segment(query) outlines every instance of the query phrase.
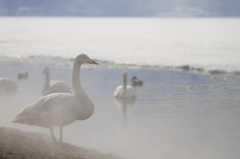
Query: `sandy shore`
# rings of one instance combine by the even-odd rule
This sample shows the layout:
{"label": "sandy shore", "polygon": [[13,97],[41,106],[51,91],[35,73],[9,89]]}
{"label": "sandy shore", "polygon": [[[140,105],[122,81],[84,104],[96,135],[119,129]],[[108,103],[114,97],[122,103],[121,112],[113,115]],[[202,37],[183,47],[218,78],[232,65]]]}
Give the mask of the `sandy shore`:
{"label": "sandy shore", "polygon": [[106,154],[93,150],[83,148],[65,143],[61,145],[59,144],[53,144],[51,140],[50,136],[42,133],[26,132],[17,129],[2,127],[0,127],[0,158],[3,159],[61,159],[116,159],[122,159],[118,157],[111,154]]}

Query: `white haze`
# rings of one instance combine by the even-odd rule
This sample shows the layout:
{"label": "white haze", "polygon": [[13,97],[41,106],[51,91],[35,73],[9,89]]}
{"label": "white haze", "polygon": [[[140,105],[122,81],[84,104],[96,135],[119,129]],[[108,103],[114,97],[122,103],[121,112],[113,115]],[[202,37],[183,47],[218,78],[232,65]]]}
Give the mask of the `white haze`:
{"label": "white haze", "polygon": [[86,53],[92,55],[95,59],[107,60],[119,63],[127,63],[157,65],[188,65],[213,69],[227,70],[240,70],[240,64],[238,60],[240,55],[240,47],[238,43],[240,35],[240,20],[236,18],[223,19],[223,18],[153,18],[5,18],[0,18],[1,24],[0,29],[1,55],[47,55],[73,58],[80,53]]}
{"label": "white haze", "polygon": [[[85,66],[82,70],[81,75],[82,86],[94,103],[96,108],[92,117],[85,121],[78,121],[64,128],[63,141],[81,146],[119,155],[125,156],[131,159],[157,159],[161,158],[168,159],[200,159],[204,158],[217,159],[238,159],[240,155],[239,149],[240,135],[239,123],[240,119],[239,102],[240,89],[239,84],[239,76],[232,76],[220,75],[212,76],[190,72],[142,69],[130,69],[116,68],[112,69],[101,67],[102,63],[98,66],[92,67]],[[21,57],[31,55],[36,56],[41,55],[73,58],[82,52],[88,54],[91,58],[112,61],[118,63],[128,63],[158,65],[189,65],[229,70],[240,70],[239,55],[239,28],[240,24],[239,19],[193,19],[135,18],[57,18],[0,18],[0,55],[19,57],[16,61],[11,58],[1,58],[1,64],[5,62],[0,68],[0,77],[9,77],[19,85],[17,94],[10,96],[0,96],[0,126],[12,127],[27,131],[43,132],[49,134],[49,130],[32,126],[10,123],[16,114],[25,106],[42,96],[41,92],[44,84],[43,68],[47,65],[51,70],[51,79],[62,80],[71,85],[71,60],[65,65],[58,64],[50,58],[41,58],[45,61],[38,61],[32,56],[28,60]],[[113,96],[114,89],[122,83],[121,78],[122,71],[128,71],[129,83],[132,76],[136,76],[144,81],[143,87],[137,88],[137,98],[134,104],[127,108],[127,115],[124,119],[123,109],[116,105]],[[29,80],[17,80],[17,74],[25,72],[29,72]],[[54,131],[58,138],[58,127]]]}
{"label": "white haze", "polygon": [[[238,149],[240,140],[239,135],[240,130],[238,126],[239,122],[239,77],[210,76],[192,73],[175,71],[153,70],[127,70],[129,77],[136,76],[144,81],[144,86],[137,89],[137,98],[133,105],[128,106],[124,116],[123,108],[116,104],[113,97],[113,93],[116,87],[121,84],[121,74],[124,69],[93,68],[83,68],[81,72],[81,80],[83,87],[95,105],[95,111],[92,117],[84,121],[77,121],[70,125],[64,128],[63,141],[91,149],[96,149],[105,153],[112,153],[134,159],[143,159],[150,158],[154,159],[163,158],[170,159],[175,158],[184,159],[188,158],[193,159],[211,158],[212,159],[226,158],[237,159],[240,155]],[[0,104],[1,126],[17,128],[26,131],[43,132],[49,134],[48,129],[20,124],[14,124],[10,123],[14,117],[23,107],[41,97],[41,93],[44,83],[44,77],[41,73],[44,66],[36,64],[37,65],[26,65],[4,66],[0,68],[0,77],[6,76],[14,80],[19,86],[17,94],[8,97],[2,96]],[[64,81],[71,85],[71,66],[60,66],[51,65],[51,79],[56,79]],[[29,80],[17,80],[17,73],[29,71]],[[58,138],[58,128],[55,128],[55,134]]]}

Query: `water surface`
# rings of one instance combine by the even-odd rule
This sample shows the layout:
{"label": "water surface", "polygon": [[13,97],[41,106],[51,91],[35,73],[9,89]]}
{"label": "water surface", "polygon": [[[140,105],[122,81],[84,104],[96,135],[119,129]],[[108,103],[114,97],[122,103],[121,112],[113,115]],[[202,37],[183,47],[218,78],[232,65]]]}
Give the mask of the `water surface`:
{"label": "water surface", "polygon": [[129,63],[146,65],[162,65],[171,66],[188,65],[202,68],[223,70],[228,71],[235,70],[240,71],[239,57],[240,47],[239,43],[240,39],[240,18],[73,18],[65,17],[67,18],[23,17],[19,18],[13,17],[0,17],[0,55],[46,55],[74,58],[81,53],[86,53],[97,59],[106,60],[118,63]]}
{"label": "water surface", "polygon": [[[239,158],[240,129],[239,98],[240,93],[239,84],[239,76],[212,76],[188,72],[163,70],[135,69],[112,69],[100,67],[98,68],[83,68],[81,72],[81,81],[84,89],[94,103],[96,108],[92,117],[84,121],[78,121],[64,128],[64,141],[84,147],[96,149],[108,153],[113,153],[133,159],[143,159],[150,158],[155,159],[164,158],[169,159],[180,158],[184,159],[188,158],[195,159],[210,158],[223,159],[228,158],[235,159]],[[16,81],[19,85],[18,92],[13,96],[1,98],[0,107],[1,120],[0,125],[10,127],[18,128],[22,130],[42,132],[49,133],[47,129],[26,125],[10,123],[16,113],[26,105],[39,98],[44,84],[44,77],[41,73],[44,66],[34,65],[35,66],[23,65],[18,66],[5,66],[0,68],[0,76],[6,75]],[[136,76],[144,81],[144,86],[136,89],[137,97],[133,104],[127,107],[117,104],[113,97],[113,93],[117,86],[121,84],[121,75],[124,70],[128,72],[129,84],[131,76]],[[71,66],[50,66],[51,78],[65,81],[71,86]],[[17,72],[23,72],[29,70],[29,79],[17,81]],[[58,128],[54,131],[58,137]]]}

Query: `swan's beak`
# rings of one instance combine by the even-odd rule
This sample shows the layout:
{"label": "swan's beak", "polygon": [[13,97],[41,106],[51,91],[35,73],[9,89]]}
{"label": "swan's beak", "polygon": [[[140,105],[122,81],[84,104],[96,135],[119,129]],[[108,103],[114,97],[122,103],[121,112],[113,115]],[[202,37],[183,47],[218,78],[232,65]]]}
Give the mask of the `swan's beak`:
{"label": "swan's beak", "polygon": [[100,65],[98,63],[93,60],[89,58],[87,58],[87,62],[91,64],[93,64]]}
{"label": "swan's beak", "polygon": [[127,81],[127,76],[125,75],[123,75],[123,81]]}

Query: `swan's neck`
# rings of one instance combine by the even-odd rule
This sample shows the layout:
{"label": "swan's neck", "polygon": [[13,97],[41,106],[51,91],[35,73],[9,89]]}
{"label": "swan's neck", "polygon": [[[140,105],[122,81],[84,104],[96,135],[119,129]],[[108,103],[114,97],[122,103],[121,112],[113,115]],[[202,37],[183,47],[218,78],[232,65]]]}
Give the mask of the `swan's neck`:
{"label": "swan's neck", "polygon": [[127,88],[127,79],[125,78],[123,78],[123,90],[126,90]]}
{"label": "swan's neck", "polygon": [[74,94],[76,98],[80,101],[81,105],[81,114],[79,114],[80,121],[88,118],[93,114],[94,110],[94,105],[93,103],[87,95],[83,89],[80,80],[80,69],[81,65],[74,63],[73,67],[72,80],[72,85]]}
{"label": "swan's neck", "polygon": [[43,87],[48,88],[50,87],[50,73],[48,72],[44,73],[46,74],[45,79],[45,86]]}

